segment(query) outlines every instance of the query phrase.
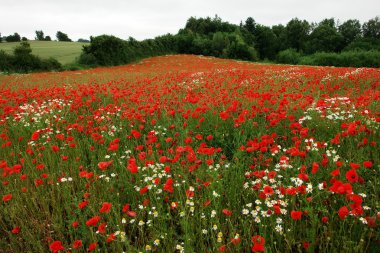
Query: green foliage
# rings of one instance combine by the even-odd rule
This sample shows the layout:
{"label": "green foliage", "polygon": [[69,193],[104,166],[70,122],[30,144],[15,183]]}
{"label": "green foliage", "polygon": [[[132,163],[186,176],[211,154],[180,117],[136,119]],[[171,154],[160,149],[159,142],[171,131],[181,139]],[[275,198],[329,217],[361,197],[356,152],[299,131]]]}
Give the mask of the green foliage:
{"label": "green foliage", "polygon": [[229,58],[234,59],[238,59],[250,61],[254,61],[258,59],[257,54],[254,48],[250,47],[247,45],[243,43],[236,42],[232,42],[228,48],[226,50],[226,56]]}
{"label": "green foliage", "polygon": [[56,37],[58,41],[64,41],[69,42],[73,41],[68,37],[68,35],[60,31],[59,30],[56,34]]}
{"label": "green foliage", "polygon": [[275,57],[277,53],[278,43],[277,37],[271,29],[272,28],[265,26],[259,25],[257,26],[255,31],[256,31],[255,35],[256,43],[255,45],[259,55],[261,59],[268,59],[273,60]]}
{"label": "green foliage", "polygon": [[36,30],[35,32],[36,36],[35,39],[41,41],[42,41],[46,38],[44,36],[44,32],[41,30]]}
{"label": "green foliage", "polygon": [[380,39],[380,21],[379,17],[375,17],[375,18],[369,20],[368,22],[364,23],[362,28],[363,32],[363,36],[366,38]]}
{"label": "green foliage", "polygon": [[344,23],[339,26],[338,31],[342,34],[344,46],[346,46],[353,42],[355,40],[361,37],[361,25],[359,21],[355,19],[353,20],[351,19],[344,22]]}
{"label": "green foliage", "polygon": [[277,61],[277,62],[285,64],[298,64],[301,57],[301,54],[294,49],[292,48],[291,48],[279,52],[276,59]]}
{"label": "green foliage", "polygon": [[290,21],[287,24],[285,28],[286,30],[286,40],[285,42],[289,48],[293,48],[297,50],[298,51],[303,50],[311,28],[310,24],[305,20],[302,21],[296,18],[295,18]]}
{"label": "green foliage", "polygon": [[5,42],[20,42],[21,40],[21,36],[17,33],[15,33],[12,35],[7,36],[5,40],[7,41]]}
{"label": "green foliage", "polygon": [[339,33],[334,24],[334,19],[326,19],[319,24],[312,32],[307,43],[306,50],[308,53],[323,52],[338,52],[342,49],[344,41],[343,35]]}
{"label": "green foliage", "polygon": [[341,53],[316,53],[312,55],[306,56],[301,58],[299,64],[306,65],[330,66],[345,67],[380,67],[380,51],[346,51]]}
{"label": "green foliage", "polygon": [[86,43],[90,43],[90,40],[81,38],[80,39],[79,38],[77,42]]}
{"label": "green foliage", "polygon": [[363,25],[366,36],[362,37],[360,22],[356,20],[349,20],[338,26],[334,18],[324,19],[318,24],[311,24],[307,21],[295,18],[289,21],[286,26],[278,25],[271,27],[257,24],[252,17],[248,17],[245,22],[241,22],[239,26],[222,21],[220,17],[216,16],[212,18],[200,18],[190,17],[187,21],[185,27],[175,35],[166,35],[143,41],[138,41],[132,38],[126,41],[120,39],[113,36],[100,36],[91,39],[91,44],[85,47],[82,54],[79,58],[79,63],[90,66],[100,65],[104,66],[126,64],[147,57],[170,53],[193,54],[254,61],[259,60],[275,60],[280,63],[297,64],[301,59],[308,64],[341,65],[345,62],[352,65],[361,65],[367,62],[372,66],[377,64],[370,60],[372,53],[366,54],[366,60],[360,61],[354,60],[350,62],[348,57],[356,57],[356,54],[347,54],[340,56],[325,54],[317,54],[310,57],[301,57],[304,53],[311,54],[318,52],[332,52],[337,53],[343,51],[380,49],[380,39],[376,39],[378,18],[372,19]]}
{"label": "green foliage", "polygon": [[12,55],[8,54],[3,51],[0,51],[0,71],[7,72],[15,72],[26,73],[36,71],[42,71],[61,70],[62,66],[57,60],[52,58],[46,59],[42,59],[32,54],[32,50],[29,43],[23,40],[20,45],[15,48]]}
{"label": "green foliage", "polygon": [[79,64],[94,66],[98,65],[103,66],[114,66],[133,62],[143,58],[175,52],[174,49],[176,45],[173,35],[168,34],[167,35],[161,36],[154,39],[145,40],[140,42],[131,37],[126,41],[123,40],[114,36],[104,35],[95,37],[91,37],[91,41],[90,44],[83,47],[83,51],[78,60]]}
{"label": "green foliage", "polygon": [[354,51],[363,50],[365,51],[376,50],[380,51],[380,39],[366,38],[359,38],[350,43],[349,45],[344,48],[344,51]]}
{"label": "green foliage", "polygon": [[2,50],[0,50],[0,71],[3,72],[8,72],[10,71],[12,67],[11,60],[11,56],[4,51]]}
{"label": "green foliage", "polygon": [[213,34],[212,45],[213,53],[216,57],[217,56],[223,55],[223,50],[224,50],[229,47],[230,43],[230,42],[227,36],[221,32],[217,32]]}
{"label": "green foliage", "polygon": [[[126,63],[125,57],[126,58],[125,42],[122,40],[114,36],[102,35],[103,36],[91,37],[91,44],[83,47],[83,53],[89,55],[85,60],[97,60],[92,64],[98,64],[104,66],[111,66]],[[81,56],[80,60],[83,60],[83,56]],[[84,62],[79,61],[83,64]]]}

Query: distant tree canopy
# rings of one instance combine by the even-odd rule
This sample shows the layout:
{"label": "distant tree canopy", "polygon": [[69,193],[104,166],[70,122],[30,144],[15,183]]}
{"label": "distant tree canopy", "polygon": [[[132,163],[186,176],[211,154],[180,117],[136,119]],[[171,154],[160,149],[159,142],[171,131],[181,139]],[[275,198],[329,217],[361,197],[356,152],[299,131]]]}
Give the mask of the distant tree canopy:
{"label": "distant tree canopy", "polygon": [[35,31],[36,35],[35,39],[41,41],[43,41],[45,37],[44,36],[44,32],[41,30],[37,31]]}
{"label": "distant tree canopy", "polygon": [[5,42],[20,42],[21,40],[21,36],[17,33],[15,33],[12,35],[7,36],[5,40],[7,41]]}
{"label": "distant tree canopy", "polygon": [[51,41],[51,37],[50,36],[46,36],[45,38],[44,33],[42,30],[36,30],[35,33],[36,35],[35,40],[42,41]]}
{"label": "distant tree canopy", "polygon": [[90,40],[81,38],[77,40],[77,42],[86,43],[90,43]]}
{"label": "distant tree canopy", "polygon": [[58,41],[69,42],[73,41],[68,37],[68,35],[60,31],[59,30],[56,34],[56,37]]}
{"label": "distant tree canopy", "polygon": [[[295,64],[301,61],[304,57],[311,56],[305,60],[306,63],[315,62],[327,64],[327,58],[341,59],[332,54],[349,51],[357,51],[380,50],[380,19],[376,17],[361,25],[359,21],[354,19],[348,20],[340,24],[333,18],[325,19],[318,23],[313,23],[295,18],[291,19],[285,26],[280,24],[271,27],[259,24],[251,17],[237,25],[222,21],[217,15],[213,17],[200,18],[190,17],[183,28],[175,35],[166,35],[143,41],[138,41],[132,38],[125,41],[113,36],[104,35],[91,38],[89,45],[84,47],[80,60],[83,64],[90,63],[94,65],[116,65],[128,63],[144,57],[172,53],[194,54],[255,61],[260,59]],[[370,59],[367,63],[356,61],[358,66],[365,64],[376,66]],[[354,54],[344,54],[345,59],[349,57],[360,57]],[[318,60],[310,61],[315,53]],[[360,54],[368,59],[371,54]],[[321,52],[332,53],[330,54],[317,54]]]}

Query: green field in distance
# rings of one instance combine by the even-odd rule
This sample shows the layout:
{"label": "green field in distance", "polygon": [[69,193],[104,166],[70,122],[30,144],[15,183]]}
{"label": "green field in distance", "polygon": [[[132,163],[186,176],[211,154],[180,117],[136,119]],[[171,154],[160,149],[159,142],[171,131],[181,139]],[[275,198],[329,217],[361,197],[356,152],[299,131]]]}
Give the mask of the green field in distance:
{"label": "green field in distance", "polygon": [[[47,58],[52,57],[56,59],[61,63],[66,64],[74,62],[75,60],[80,54],[82,50],[82,46],[89,43],[71,42],[45,41],[27,41],[30,43],[32,50],[32,54],[36,55],[42,58]],[[3,50],[8,53],[13,53],[14,48],[20,44],[20,42],[2,42],[0,45],[0,50]]]}

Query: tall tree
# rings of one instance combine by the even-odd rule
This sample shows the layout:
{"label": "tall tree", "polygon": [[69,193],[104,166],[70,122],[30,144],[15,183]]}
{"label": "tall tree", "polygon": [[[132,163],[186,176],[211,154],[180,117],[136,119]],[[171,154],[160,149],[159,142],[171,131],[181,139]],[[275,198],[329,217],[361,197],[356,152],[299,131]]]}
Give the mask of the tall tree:
{"label": "tall tree", "polygon": [[278,51],[280,51],[286,49],[287,47],[286,41],[287,37],[286,37],[287,35],[285,26],[284,26],[281,24],[277,25],[272,26],[272,30],[275,35],[276,35],[277,41],[277,46],[276,46]]}
{"label": "tall tree", "polygon": [[286,42],[289,48],[293,48],[297,50],[298,51],[303,50],[311,28],[310,24],[305,20],[302,21],[296,18],[294,18],[288,22],[285,28],[286,30]]}
{"label": "tall tree", "polygon": [[374,18],[369,20],[368,22],[364,23],[362,28],[363,30],[363,36],[366,38],[380,39],[380,20],[378,16]]}
{"label": "tall tree", "polygon": [[45,33],[41,30],[36,30],[35,32],[36,36],[35,39],[39,41],[43,41],[45,39],[44,34]]}
{"label": "tall tree", "polygon": [[325,19],[319,23],[317,27],[313,30],[309,37],[307,45],[307,53],[324,52],[338,52],[342,49],[344,37],[340,34],[335,26],[335,22],[334,19]]}
{"label": "tall tree", "polygon": [[250,32],[250,33],[254,34],[255,32],[256,23],[254,19],[252,17],[248,17],[245,22],[244,26],[242,26]]}
{"label": "tall tree", "polygon": [[277,53],[277,38],[273,31],[272,31],[270,27],[265,26],[261,25],[257,25],[255,35],[256,43],[255,45],[261,59],[274,59]]}
{"label": "tall tree", "polygon": [[359,20],[353,19],[351,19],[346,21],[338,27],[338,31],[342,34],[343,38],[344,47],[346,46],[355,40],[361,37],[361,25]]}
{"label": "tall tree", "polygon": [[68,35],[60,31],[58,31],[56,35],[58,41],[64,41],[69,42],[73,41],[68,37]]}

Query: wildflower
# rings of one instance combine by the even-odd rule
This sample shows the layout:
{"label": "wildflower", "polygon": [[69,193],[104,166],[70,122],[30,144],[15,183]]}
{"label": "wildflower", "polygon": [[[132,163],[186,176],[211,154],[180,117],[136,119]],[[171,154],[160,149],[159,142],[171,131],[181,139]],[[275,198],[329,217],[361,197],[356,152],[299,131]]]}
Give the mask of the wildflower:
{"label": "wildflower", "polygon": [[349,182],[353,183],[351,182],[357,182],[359,178],[355,170],[353,169],[352,169],[346,172],[346,178]]}
{"label": "wildflower", "polygon": [[102,205],[102,206],[99,211],[99,212],[104,213],[109,213],[112,206],[112,204],[108,202],[104,202]]}
{"label": "wildflower", "polygon": [[263,237],[259,235],[256,235],[251,238],[251,239],[253,243],[254,244],[252,248],[252,252],[264,252],[265,248],[265,246],[264,248],[265,241],[264,237]]}
{"label": "wildflower", "polygon": [[52,242],[49,246],[49,249],[54,253],[61,251],[65,250],[64,249],[64,248],[61,241],[56,241]]}
{"label": "wildflower", "polygon": [[79,248],[83,246],[81,245],[83,245],[81,240],[78,240],[74,241],[72,248],[73,247],[74,249],[78,249]]}
{"label": "wildflower", "polygon": [[100,220],[100,216],[95,216],[86,221],[86,225],[89,226],[95,226]]}
{"label": "wildflower", "polygon": [[297,220],[301,219],[302,213],[302,211],[293,211],[295,210],[291,211],[291,215],[292,219]]}
{"label": "wildflower", "polygon": [[12,229],[11,232],[11,233],[15,234],[19,234],[21,230],[21,228],[20,227],[16,227]]}
{"label": "wildflower", "polygon": [[349,211],[347,207],[345,206],[344,206],[340,208],[338,212],[338,214],[341,220],[345,220],[344,219],[349,213]]}
{"label": "wildflower", "polygon": [[92,243],[91,243],[88,248],[88,252],[90,252],[96,249],[98,243],[96,242]]}
{"label": "wildflower", "polygon": [[11,200],[13,196],[12,194],[6,194],[8,195],[4,195],[2,198],[2,201],[6,202]]}
{"label": "wildflower", "polygon": [[102,170],[104,170],[108,168],[113,162],[112,159],[111,161],[101,162],[98,163],[98,168]]}

